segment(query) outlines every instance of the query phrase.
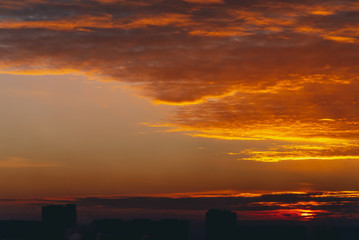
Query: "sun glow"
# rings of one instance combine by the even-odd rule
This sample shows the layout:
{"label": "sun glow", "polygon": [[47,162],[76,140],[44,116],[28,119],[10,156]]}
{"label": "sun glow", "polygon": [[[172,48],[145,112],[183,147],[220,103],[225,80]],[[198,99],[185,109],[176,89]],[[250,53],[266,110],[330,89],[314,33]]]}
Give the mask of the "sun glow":
{"label": "sun glow", "polygon": [[303,219],[308,220],[313,219],[316,215],[314,211],[310,210],[299,210],[300,215]]}

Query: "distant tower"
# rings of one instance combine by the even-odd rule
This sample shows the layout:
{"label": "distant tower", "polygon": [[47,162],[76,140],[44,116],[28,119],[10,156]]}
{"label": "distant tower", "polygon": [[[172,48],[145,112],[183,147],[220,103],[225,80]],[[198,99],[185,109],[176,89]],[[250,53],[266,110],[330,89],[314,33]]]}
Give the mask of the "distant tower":
{"label": "distant tower", "polygon": [[231,240],[236,239],[236,212],[218,210],[210,209],[206,214],[206,221],[205,225],[206,229],[206,240]]}
{"label": "distant tower", "polygon": [[76,205],[74,204],[68,204],[64,205],[53,205],[43,206],[42,209],[42,222],[47,225],[55,225],[59,226],[59,225],[67,227],[76,225],[77,220]]}
{"label": "distant tower", "polygon": [[74,204],[67,204],[65,205],[50,205],[42,207],[42,222],[44,231],[43,232],[43,240],[64,240],[64,234],[67,229],[76,225],[77,220],[76,205]]}

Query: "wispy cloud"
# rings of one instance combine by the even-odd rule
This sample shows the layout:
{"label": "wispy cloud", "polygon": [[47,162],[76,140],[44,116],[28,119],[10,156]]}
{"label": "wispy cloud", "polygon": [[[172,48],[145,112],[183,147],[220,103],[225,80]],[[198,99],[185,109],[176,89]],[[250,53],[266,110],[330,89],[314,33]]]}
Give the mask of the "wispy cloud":
{"label": "wispy cloud", "polygon": [[6,158],[0,159],[0,168],[33,168],[52,167],[58,167],[61,165],[57,164],[45,162],[41,162],[32,160],[26,158],[12,157],[8,157]]}

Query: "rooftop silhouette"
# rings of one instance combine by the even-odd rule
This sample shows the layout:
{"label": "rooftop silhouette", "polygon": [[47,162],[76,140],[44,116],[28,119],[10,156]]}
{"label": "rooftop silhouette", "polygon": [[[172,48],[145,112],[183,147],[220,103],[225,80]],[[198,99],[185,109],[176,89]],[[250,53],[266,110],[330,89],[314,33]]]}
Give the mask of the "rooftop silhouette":
{"label": "rooftop silhouette", "polygon": [[206,240],[232,240],[236,239],[236,213],[229,211],[224,210],[224,211],[212,209],[206,213],[206,223],[205,221],[206,227],[205,225],[206,231]]}

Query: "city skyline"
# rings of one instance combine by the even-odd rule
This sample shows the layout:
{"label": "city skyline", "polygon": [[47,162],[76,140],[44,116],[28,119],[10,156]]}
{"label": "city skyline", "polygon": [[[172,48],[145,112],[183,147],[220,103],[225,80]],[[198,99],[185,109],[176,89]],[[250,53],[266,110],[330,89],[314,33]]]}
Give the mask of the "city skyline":
{"label": "city skyline", "polygon": [[[180,199],[191,199],[197,204],[207,204],[209,200],[234,198],[252,200],[256,197],[293,195],[295,203],[287,203],[275,197],[271,206],[267,200],[234,207],[245,216],[271,218],[278,215],[302,219],[323,217],[356,218],[359,161],[359,76],[359,4],[356,0],[298,1],[270,0],[138,0],[29,0],[23,1],[7,0],[0,3],[0,208],[3,212],[1,219],[39,217],[28,206],[38,208],[40,203],[71,203],[94,198],[107,204],[114,198],[123,205],[123,199],[141,199],[140,203],[146,208],[148,198],[163,199],[166,203]],[[105,214],[116,209],[127,209],[116,205],[102,208]],[[310,196],[300,206],[302,194]],[[178,211],[177,207],[170,207],[167,211]],[[204,207],[195,211],[204,211],[210,208]],[[336,198],[342,205],[333,203]]]}

